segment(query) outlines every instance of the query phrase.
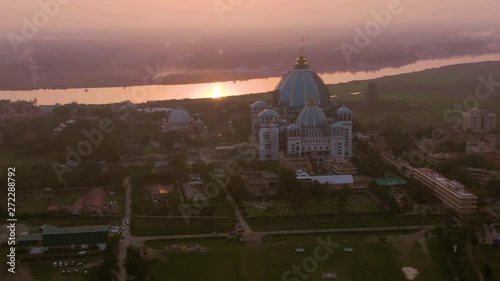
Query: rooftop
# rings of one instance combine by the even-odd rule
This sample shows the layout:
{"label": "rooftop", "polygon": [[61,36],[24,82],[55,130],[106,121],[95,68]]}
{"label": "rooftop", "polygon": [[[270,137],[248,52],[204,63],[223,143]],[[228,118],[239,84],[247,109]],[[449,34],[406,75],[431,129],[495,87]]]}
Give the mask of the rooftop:
{"label": "rooftop", "polygon": [[311,180],[313,181],[317,181],[322,184],[350,184],[354,183],[354,180],[352,175],[324,175],[320,176],[310,176]]}
{"label": "rooftop", "polygon": [[30,241],[41,241],[42,239],[42,234],[23,234],[25,235],[20,235],[17,237],[17,241],[19,242]]}
{"label": "rooftop", "polygon": [[43,233],[43,235],[47,235],[66,234],[88,233],[103,232],[108,232],[109,230],[109,225],[95,225],[97,226],[93,226],[71,227],[66,227],[48,228],[44,228]]}
{"label": "rooftop", "polygon": [[422,173],[426,176],[437,182],[443,187],[447,189],[455,194],[460,197],[464,197],[477,198],[474,194],[465,189],[465,186],[458,182],[447,178],[433,170],[428,168],[415,168],[414,170]]}
{"label": "rooftop", "polygon": [[375,180],[376,184],[380,186],[385,186],[402,185],[406,185],[407,183],[407,181],[401,178],[392,178],[388,179],[382,178],[378,178],[376,179]]}

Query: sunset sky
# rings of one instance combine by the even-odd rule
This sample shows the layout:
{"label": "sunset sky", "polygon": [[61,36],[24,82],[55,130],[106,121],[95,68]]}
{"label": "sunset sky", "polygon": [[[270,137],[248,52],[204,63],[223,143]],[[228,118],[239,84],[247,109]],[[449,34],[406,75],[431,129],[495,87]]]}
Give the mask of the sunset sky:
{"label": "sunset sky", "polygon": [[[194,1],[178,0],[84,0],[58,0],[67,3],[61,6],[59,11],[43,30],[42,35],[57,31],[146,31],[161,30],[181,32],[185,31],[196,32],[202,30],[207,31],[228,32],[250,30],[282,30],[295,28],[304,33],[312,27],[333,28],[350,28],[363,25],[372,18],[369,12],[387,9],[388,0],[313,0],[309,1],[287,0],[242,0],[229,11],[225,12],[222,21],[213,4],[228,3],[238,3],[238,0],[198,0]],[[403,10],[399,15],[393,15],[394,26],[410,28],[419,23],[425,23],[428,28],[435,23],[442,27],[458,26],[462,31],[479,26],[499,27],[500,21],[498,14],[500,7],[500,0],[400,0]],[[1,0],[0,5],[0,29],[1,33],[20,32],[23,17],[31,19],[36,12],[42,10],[38,1]],[[39,2],[52,2],[57,0],[42,0]]]}

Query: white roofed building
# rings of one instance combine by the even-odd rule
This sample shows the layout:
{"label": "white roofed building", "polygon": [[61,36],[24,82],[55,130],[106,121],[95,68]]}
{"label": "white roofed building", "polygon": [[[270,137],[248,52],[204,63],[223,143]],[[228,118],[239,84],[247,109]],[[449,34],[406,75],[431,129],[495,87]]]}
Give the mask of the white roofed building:
{"label": "white roofed building", "polygon": [[413,168],[413,177],[431,189],[434,195],[443,202],[444,205],[456,211],[457,213],[462,214],[472,213],[477,211],[477,196],[465,189],[465,186],[458,182],[447,178],[433,170],[428,168]]}

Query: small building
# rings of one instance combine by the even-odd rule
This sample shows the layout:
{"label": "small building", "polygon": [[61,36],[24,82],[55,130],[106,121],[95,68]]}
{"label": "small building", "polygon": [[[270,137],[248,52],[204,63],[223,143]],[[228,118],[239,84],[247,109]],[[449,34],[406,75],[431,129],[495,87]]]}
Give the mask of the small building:
{"label": "small building", "polygon": [[221,160],[228,159],[229,159],[231,155],[231,153],[235,148],[235,146],[233,145],[225,145],[221,146],[216,146],[215,149],[215,155],[217,159],[223,159]]}
{"label": "small building", "polygon": [[289,154],[281,153],[279,162],[280,164],[280,168],[283,168],[295,171],[303,171],[307,173],[312,173],[313,171],[311,160],[306,156],[300,156],[296,154]]}
{"label": "small building", "polygon": [[106,202],[107,198],[107,193],[103,190],[99,188],[96,188],[89,191],[82,197],[78,199],[73,205],[72,209],[72,213],[77,214],[84,214],[89,215],[102,214],[107,212],[107,206]]}
{"label": "small building", "polygon": [[200,154],[200,153],[199,149],[191,147],[190,146],[187,150],[187,160],[190,161],[199,161],[201,159]]}
{"label": "small building", "polygon": [[323,160],[323,166],[324,170],[328,173],[332,173],[336,175],[353,175],[357,174],[357,168],[354,164],[347,160],[343,158],[339,157],[328,157]]}
{"label": "small building", "polygon": [[481,110],[476,108],[468,112],[463,112],[463,130],[472,132],[477,133],[485,133],[493,131],[496,127],[496,114],[489,112],[485,110]]}
{"label": "small building", "polygon": [[183,187],[185,198],[189,200],[193,198],[195,192],[202,191],[203,189],[204,181],[199,174],[189,174],[188,177],[187,181],[183,184]]}
{"label": "small building", "polygon": [[151,194],[151,199],[154,204],[164,201],[165,197],[165,195],[169,194],[173,189],[173,186],[170,186],[158,184],[149,188],[150,196]]}
{"label": "small building", "polygon": [[247,172],[243,173],[243,178],[245,181],[246,187],[253,196],[272,196],[278,194],[278,176],[275,172],[270,170],[264,171],[255,171]]}
{"label": "small building", "polygon": [[427,162],[433,165],[437,166],[442,165],[444,164],[450,160],[458,158],[463,155],[457,153],[435,153],[427,155]]}
{"label": "small building", "polygon": [[159,160],[154,162],[154,167],[155,169],[164,168],[168,167],[168,161],[166,160]]}
{"label": "small building", "polygon": [[493,154],[497,153],[496,143],[487,142],[473,141],[470,141],[466,142],[466,154]]}
{"label": "small building", "polygon": [[354,189],[363,189],[368,188],[373,181],[370,177],[366,176],[359,175],[355,175],[353,176],[354,184]]}
{"label": "small building", "polygon": [[313,182],[317,181],[321,184],[326,186],[326,189],[337,190],[339,190],[343,188],[348,188],[353,189],[354,187],[354,179],[352,175],[323,175],[319,176],[310,176],[310,180]]}

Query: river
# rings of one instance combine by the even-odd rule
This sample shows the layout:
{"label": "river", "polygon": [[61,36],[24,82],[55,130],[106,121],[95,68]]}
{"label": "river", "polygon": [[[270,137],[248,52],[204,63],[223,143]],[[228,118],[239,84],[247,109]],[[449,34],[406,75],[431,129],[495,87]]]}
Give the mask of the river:
{"label": "river", "polygon": [[[0,99],[20,100],[32,100],[36,98],[39,105],[64,104],[74,102],[86,104],[105,104],[127,100],[138,103],[154,100],[162,100],[191,98],[215,98],[226,96],[265,92],[273,90],[279,81],[280,77],[271,77],[269,78],[254,79],[243,81],[238,81],[177,85],[151,85],[145,86],[101,88],[57,90],[6,91],[0,91]],[[364,80],[407,73],[457,64],[487,61],[500,61],[500,54],[485,54],[487,55],[453,57],[445,59],[427,60],[421,60],[414,63],[398,67],[388,67],[373,71],[319,73],[325,83],[330,84],[340,83],[358,80]]]}

